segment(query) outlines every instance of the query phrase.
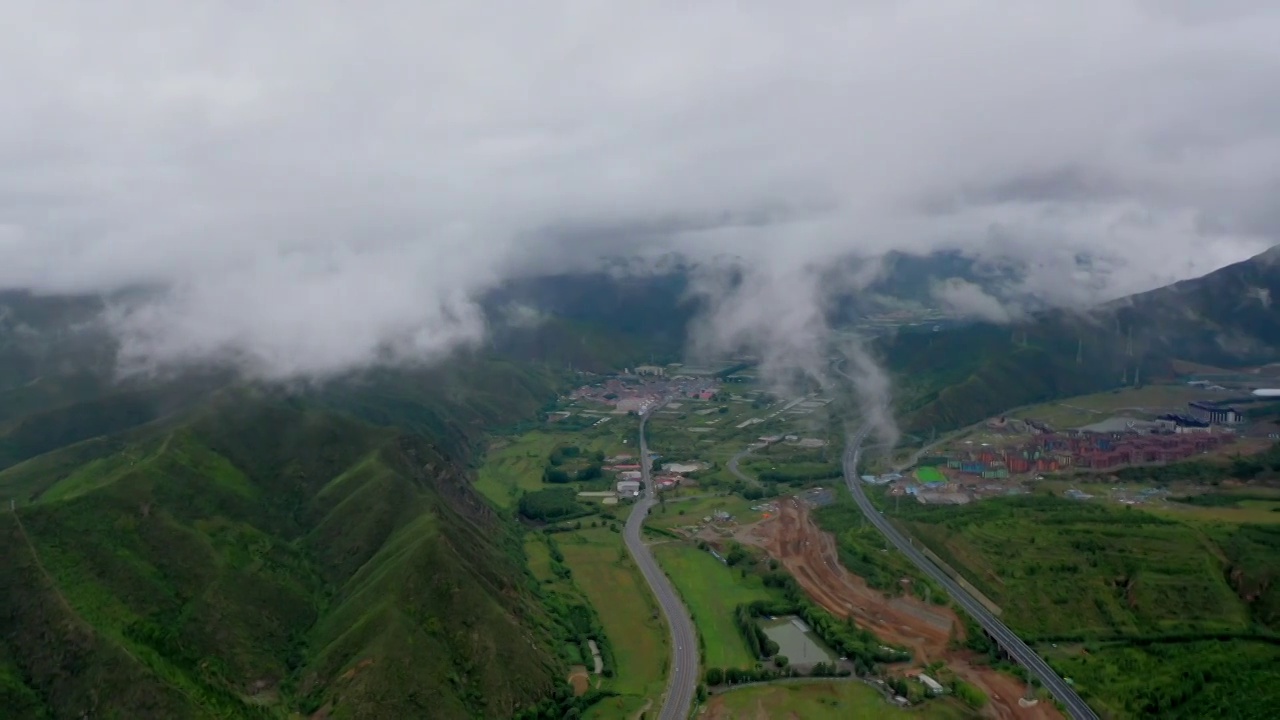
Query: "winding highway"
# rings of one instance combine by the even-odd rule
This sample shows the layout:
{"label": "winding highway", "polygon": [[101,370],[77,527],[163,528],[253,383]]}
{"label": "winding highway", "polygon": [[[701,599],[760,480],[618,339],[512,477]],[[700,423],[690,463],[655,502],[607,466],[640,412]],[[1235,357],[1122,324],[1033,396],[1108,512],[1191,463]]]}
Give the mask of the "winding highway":
{"label": "winding highway", "polygon": [[639,435],[639,454],[645,495],[636,504],[625,525],[624,538],[627,547],[658,602],[670,628],[672,644],[672,656],[667,690],[658,720],[688,720],[698,682],[698,645],[694,626],[687,609],[668,578],[658,566],[650,549],[642,540],[642,526],[651,508],[657,503],[656,490],[651,478],[651,464],[645,432],[650,413],[662,406],[660,402],[641,416]]}
{"label": "winding highway", "polygon": [[[1097,720],[1098,716],[1064,679],[1051,668],[1048,663],[972,596],[914,547],[909,540],[877,510],[865,493],[857,472],[863,442],[871,429],[870,424],[863,424],[848,442],[843,457],[843,467],[845,482],[864,516],[902,553],[932,580],[944,588],[951,596],[998,644],[1001,648],[1039,680],[1066,709],[1070,716],[1078,720]],[[842,370],[836,367],[836,372],[851,380]]]}
{"label": "winding highway", "polygon": [[744,474],[739,468],[740,461],[747,455],[751,453],[753,448],[749,447],[734,455],[727,463],[727,469],[736,477],[748,485],[755,486],[760,483]]}

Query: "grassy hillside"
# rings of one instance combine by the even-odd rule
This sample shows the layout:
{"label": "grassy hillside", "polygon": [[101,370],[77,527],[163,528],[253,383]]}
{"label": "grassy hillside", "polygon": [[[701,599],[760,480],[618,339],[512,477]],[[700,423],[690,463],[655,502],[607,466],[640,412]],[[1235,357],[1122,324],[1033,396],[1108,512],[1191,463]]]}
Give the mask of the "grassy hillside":
{"label": "grassy hillside", "polygon": [[961,427],[1014,407],[1118,387],[1141,378],[1152,379],[1170,375],[1175,359],[1228,367],[1273,362],[1280,345],[1280,320],[1264,299],[1280,293],[1280,255],[1276,250],[1203,276],[1079,313],[1058,310],[1041,313],[1008,327],[982,323],[943,332],[904,332],[880,342],[878,350],[898,381],[896,392],[907,432],[921,434]]}
{"label": "grassy hillside", "polygon": [[1193,513],[1142,510],[1038,496],[986,500],[959,507],[907,504],[885,506],[917,537],[1003,608],[1002,619],[1026,640],[1036,642],[1061,674],[1073,678],[1086,700],[1112,717],[1268,717],[1276,699],[1272,678],[1280,649],[1280,526],[1230,523]]}
{"label": "grassy hillside", "polygon": [[[988,500],[956,508],[905,503],[896,511],[913,532],[1004,609],[1003,620],[1029,639],[1147,637],[1244,633],[1271,626],[1275,618],[1266,595],[1245,588],[1266,584],[1277,563],[1243,563],[1245,556],[1256,561],[1277,544],[1276,532],[1270,526],[1202,527],[1144,512],[1040,496]],[[1238,589],[1231,582],[1232,568],[1240,564]],[[1018,546],[1018,556],[1010,558],[1007,547]]]}
{"label": "grassy hillside", "polygon": [[[327,708],[328,717],[506,717],[550,694],[566,677],[560,661],[547,651],[547,618],[529,584],[518,539],[470,488],[466,450],[474,445],[474,428],[538,407],[548,389],[537,377],[494,372],[491,385],[469,397],[463,384],[421,392],[388,411],[382,428],[325,408],[344,403],[373,416],[377,397],[345,389],[315,400],[248,391],[226,392],[192,413],[120,434],[76,443],[0,472],[0,497],[20,499],[18,511],[0,516],[4,561],[0,574],[3,638],[0,642],[0,702],[16,717],[280,717]],[[487,406],[489,388],[508,392],[504,409]],[[435,434],[405,434],[399,426],[412,422]],[[434,393],[451,393],[451,399],[434,402]]]}
{"label": "grassy hillside", "polygon": [[[881,348],[886,364],[895,373],[898,408],[906,432],[924,434],[962,427],[1014,407],[1118,387],[1124,377],[1134,378],[1134,361],[1123,354],[1124,339],[1082,321],[1078,325],[1054,322],[1028,328],[1025,343],[1021,331],[984,324],[941,333],[905,333],[885,342]],[[1168,361],[1151,357],[1141,371],[1149,378],[1167,372]],[[1081,351],[1078,338],[1084,339]]]}

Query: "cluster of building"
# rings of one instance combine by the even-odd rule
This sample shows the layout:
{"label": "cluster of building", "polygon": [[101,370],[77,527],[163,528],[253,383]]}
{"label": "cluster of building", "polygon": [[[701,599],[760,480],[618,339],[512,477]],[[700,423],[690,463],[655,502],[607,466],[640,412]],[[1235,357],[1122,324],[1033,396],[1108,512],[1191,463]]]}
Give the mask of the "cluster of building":
{"label": "cluster of building", "polygon": [[1051,433],[1036,436],[1024,444],[1004,447],[985,446],[947,455],[939,455],[921,458],[921,464],[947,468],[955,473],[991,479],[1007,478],[1011,475],[1062,471],[1074,468],[1104,470],[1133,465],[1170,463],[1216,450],[1235,441],[1235,435],[1227,432],[1212,432],[1206,427],[1206,432],[1162,434],[1076,432],[1071,434]]}
{"label": "cluster of building", "polygon": [[653,407],[664,397],[678,396],[704,400],[710,400],[715,397],[718,387],[716,379],[681,376],[669,378],[656,374],[646,374],[643,381],[627,377],[611,377],[594,384],[582,386],[570,393],[570,400],[584,400],[614,407],[615,411],[620,413],[633,412],[643,414]]}
{"label": "cluster of building", "polygon": [[[618,499],[637,499],[643,491],[643,473],[639,464],[633,462],[628,454],[606,459],[609,464],[603,469],[618,474],[615,489]],[[668,463],[663,466],[662,471],[653,476],[654,485],[658,491],[669,490],[679,486],[684,480],[683,475],[704,468],[701,463]]]}

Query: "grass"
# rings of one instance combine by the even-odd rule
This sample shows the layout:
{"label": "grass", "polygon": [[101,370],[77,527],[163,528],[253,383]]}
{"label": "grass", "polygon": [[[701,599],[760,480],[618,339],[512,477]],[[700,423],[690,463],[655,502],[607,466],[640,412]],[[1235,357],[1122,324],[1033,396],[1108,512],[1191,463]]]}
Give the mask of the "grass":
{"label": "grass", "polygon": [[658,706],[658,700],[629,695],[608,697],[590,708],[583,716],[586,720],[628,720],[637,716],[647,707],[651,709]]}
{"label": "grass", "polygon": [[1121,412],[1135,416],[1147,418],[1170,412],[1185,413],[1187,409],[1186,404],[1191,401],[1221,399],[1227,395],[1183,385],[1150,385],[1139,388],[1129,388],[1068,398],[1058,401],[1032,406],[1013,412],[1018,417],[1040,420],[1060,429],[1089,425],[1106,419]]}
{"label": "grass", "polygon": [[1118,645],[1058,650],[1049,655],[1050,662],[1059,673],[1071,678],[1083,697],[1106,716],[1117,718],[1157,717],[1174,719],[1225,718],[1271,718],[1280,704],[1280,686],[1276,685],[1271,669],[1280,666],[1280,647],[1267,643],[1233,640],[1159,644],[1133,647]]}
{"label": "grass", "polygon": [[[1028,637],[1107,637],[1204,632],[1241,632],[1251,627],[1250,611],[1227,583],[1225,570],[1209,538],[1193,527],[1144,512],[1040,496],[994,499],[957,508],[904,505],[901,512],[913,533],[1002,607],[1005,622]],[[1006,549],[1019,548],[1012,556]]]}
{"label": "grass", "polygon": [[[772,404],[753,407],[753,400],[758,397],[761,388],[751,383],[726,385],[723,390],[727,394],[752,400],[727,399],[716,402],[682,399],[680,408],[670,413],[659,412],[649,422],[650,445],[672,460],[697,459],[713,463],[715,467],[694,474],[699,481],[709,486],[735,486],[740,482],[724,467],[730,459],[763,436],[793,434],[805,437],[828,438],[830,409],[818,408],[805,415],[780,414],[770,417],[795,398],[785,397]],[[753,463],[769,467],[783,462],[792,463],[805,461],[824,462],[831,460],[833,449],[807,450],[783,443],[756,452],[744,458],[742,470],[754,476]],[[749,418],[759,418],[765,421],[742,428],[736,426]],[[698,428],[708,432],[690,433],[690,428]],[[715,411],[704,416],[697,413],[703,410]],[[725,408],[727,412],[719,413],[718,408]]]}
{"label": "grass", "polygon": [[1178,520],[1187,519],[1235,524],[1280,524],[1280,501],[1244,501],[1235,506],[1205,507],[1177,504],[1171,504],[1155,507],[1143,507],[1146,511],[1166,518]]}
{"label": "grass", "polygon": [[843,720],[847,718],[917,717],[932,720],[947,720],[977,717],[954,700],[934,700],[923,705],[905,709],[894,706],[884,699],[880,692],[857,681],[823,683],[792,683],[744,688],[719,695],[709,701],[709,716],[715,720],[744,720],[798,718],[809,720]]}
{"label": "grass", "polygon": [[946,478],[936,467],[920,467],[915,472],[916,479],[923,483],[940,483],[945,482]]}
{"label": "grass", "polygon": [[577,585],[598,613],[618,663],[617,672],[609,687],[623,694],[656,699],[663,689],[670,651],[667,629],[648,587],[626,552],[621,535],[602,528],[556,535],[556,540]]}
{"label": "grass", "polygon": [[539,582],[554,582],[554,576],[552,570],[552,560],[548,545],[535,535],[531,534],[525,537],[524,550],[527,560],[527,564],[530,571]]}
{"label": "grass", "polygon": [[670,495],[664,507],[661,503],[652,509],[645,525],[661,528],[669,528],[699,524],[703,518],[709,516],[718,511],[728,512],[740,523],[753,521],[761,518],[761,513],[749,509],[768,500],[746,500],[734,495],[718,495],[710,497],[696,497],[701,490],[694,489],[682,491],[697,499],[682,500],[679,495]]}
{"label": "grass", "polygon": [[1251,504],[1275,502],[1272,494],[1243,491],[1196,496],[1199,507],[1148,511],[1039,496],[997,499],[958,508],[905,507],[901,513],[912,532],[1004,606],[1003,619],[1026,639],[1055,640],[1064,646],[1049,653],[1058,672],[1073,679],[1085,698],[1107,716],[1121,718],[1270,717],[1278,701],[1273,671],[1280,653],[1280,526],[1219,521],[1221,513],[1255,511]]}
{"label": "grass", "polygon": [[[1182,510],[1143,510],[1033,496],[997,499],[940,512],[939,508],[904,506],[900,511],[913,533],[1004,608],[1004,620],[1030,638],[1151,638],[1225,635],[1268,636],[1280,629],[1280,590],[1274,587],[1280,575],[1280,525],[1218,522],[1212,515],[1232,508],[1198,507]],[[1020,549],[1015,556],[1002,550],[1011,545]]]}
{"label": "grass", "polygon": [[[334,414],[303,401],[277,401],[247,392],[209,403],[198,412],[96,443],[73,445],[0,472],[0,493],[35,501],[0,521],[0,586],[11,589],[0,596],[0,703],[29,717],[77,715],[90,706],[101,717],[286,717],[330,705],[334,718],[379,712],[401,717],[507,717],[549,695],[564,676],[560,661],[545,648],[554,647],[552,624],[539,602],[512,530],[455,481],[466,474],[465,455],[446,455],[424,440]],[[36,483],[40,468],[53,471]]]}
{"label": "grass", "polygon": [[547,429],[527,433],[519,436],[499,438],[494,441],[477,473],[475,488],[498,507],[513,507],[522,494],[553,487],[543,482],[543,474],[548,464],[548,457],[557,445],[576,445],[586,453],[598,450],[609,456],[630,451],[628,447],[620,442],[619,431],[628,436],[634,434],[635,426],[633,420],[618,416],[604,426],[576,432],[557,432]]}
{"label": "grass", "polygon": [[835,536],[841,564],[851,572],[863,578],[869,586],[891,595],[901,595],[905,589],[900,581],[903,577],[912,578],[911,591],[922,597],[928,597],[937,601],[946,597],[945,593],[924,576],[912,563],[899,553],[890,551],[890,547],[882,534],[867,522],[846,491],[842,491],[837,502],[819,509],[812,515],[818,525]]}
{"label": "grass", "polygon": [[707,552],[683,543],[665,543],[654,546],[655,555],[689,608],[702,641],[705,667],[735,668],[750,668],[758,661],[748,649],[733,620],[733,613],[737,605],[772,598],[756,573],[744,578],[735,570],[726,566]]}

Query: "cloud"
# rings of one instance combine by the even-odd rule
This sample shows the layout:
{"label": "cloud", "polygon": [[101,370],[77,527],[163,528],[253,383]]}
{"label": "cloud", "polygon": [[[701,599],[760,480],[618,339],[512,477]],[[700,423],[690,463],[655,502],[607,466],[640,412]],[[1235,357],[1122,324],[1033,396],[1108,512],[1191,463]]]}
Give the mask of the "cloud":
{"label": "cloud", "polygon": [[[797,347],[812,333],[805,304],[824,300],[803,286],[846,255],[956,248],[983,257],[1014,257],[1031,269],[1024,289],[1060,303],[1105,299],[1207,271],[1262,250],[1280,237],[1274,199],[1280,181],[1280,7],[1264,2],[1199,3],[1117,0],[1044,7],[999,0],[943,5],[922,0],[811,1],[797,6],[758,2],[542,3],[280,2],[248,4],[127,0],[102,7],[50,2],[0,12],[10,32],[0,47],[0,89],[0,287],[50,292],[156,288],[149,302],[111,313],[127,362],[137,368],[207,357],[231,358],[267,377],[326,374],[374,362],[431,358],[485,334],[475,297],[513,275],[635,253],[741,257],[764,289],[716,305],[729,332]],[[779,317],[796,327],[797,339],[775,337]]]}
{"label": "cloud", "polygon": [[1007,323],[1022,314],[1017,308],[1008,307],[997,298],[989,294],[979,285],[959,278],[949,278],[935,284],[931,290],[932,296],[944,310],[961,317],[976,319],[999,323]]}

